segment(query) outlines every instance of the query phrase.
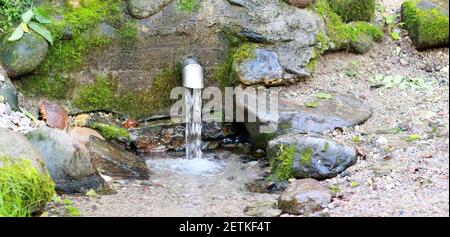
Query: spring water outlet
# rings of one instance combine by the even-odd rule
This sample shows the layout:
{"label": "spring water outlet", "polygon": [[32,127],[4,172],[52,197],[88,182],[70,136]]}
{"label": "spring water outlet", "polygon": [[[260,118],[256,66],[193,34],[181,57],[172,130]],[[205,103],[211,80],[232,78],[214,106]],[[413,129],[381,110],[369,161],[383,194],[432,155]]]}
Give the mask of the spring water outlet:
{"label": "spring water outlet", "polygon": [[199,64],[197,60],[193,58],[187,58],[182,61],[182,82],[184,87],[192,89],[202,89],[204,88],[204,84],[203,67]]}

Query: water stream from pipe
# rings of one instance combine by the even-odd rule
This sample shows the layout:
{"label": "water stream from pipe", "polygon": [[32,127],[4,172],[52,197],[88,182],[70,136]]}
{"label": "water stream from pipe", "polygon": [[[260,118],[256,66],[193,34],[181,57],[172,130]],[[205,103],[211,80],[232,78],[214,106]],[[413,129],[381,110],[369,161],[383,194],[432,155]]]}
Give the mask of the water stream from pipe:
{"label": "water stream from pipe", "polygon": [[186,158],[189,160],[202,158],[201,142],[202,124],[201,115],[202,117],[202,89],[187,89],[185,97],[186,113],[186,129],[185,133],[186,145]]}

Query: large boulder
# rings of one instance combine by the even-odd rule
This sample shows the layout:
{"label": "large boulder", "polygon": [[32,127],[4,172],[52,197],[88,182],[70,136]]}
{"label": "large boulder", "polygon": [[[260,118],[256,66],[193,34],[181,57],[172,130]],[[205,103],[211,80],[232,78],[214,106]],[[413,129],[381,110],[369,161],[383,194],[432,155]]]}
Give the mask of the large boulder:
{"label": "large boulder", "polygon": [[14,86],[10,80],[7,76],[6,71],[5,72],[0,64],[0,96],[3,97],[3,101],[0,101],[0,103],[7,103],[13,110],[17,110],[19,109],[18,102],[18,98],[16,90]]}
{"label": "large boulder", "polygon": [[357,162],[357,152],[355,148],[346,144],[324,138],[320,136],[310,136],[302,134],[288,134],[280,136],[269,142],[267,149],[267,156],[271,165],[272,175],[277,179],[287,179],[292,177],[299,178],[305,178],[324,179],[331,178],[336,176]]}
{"label": "large boulder", "polygon": [[326,208],[331,201],[332,197],[330,190],[319,182],[313,179],[303,179],[301,180],[297,180],[289,185],[287,189],[280,195],[278,203],[278,208],[284,211],[283,212],[295,215],[308,215]]}
{"label": "large boulder", "polygon": [[92,159],[92,163],[97,169],[101,169],[103,174],[114,177],[131,178],[145,179],[149,178],[149,171],[146,165],[144,158],[136,156],[135,155],[120,148],[111,143],[105,141],[94,136],[90,136],[89,149]]}
{"label": "large boulder", "polygon": [[402,21],[406,23],[406,27],[415,47],[420,50],[422,49],[426,49],[435,47],[448,46],[449,40],[449,2],[445,0],[406,0],[402,6]]}
{"label": "large boulder", "polygon": [[[372,116],[372,109],[360,99],[350,95],[341,94],[330,92],[331,93],[320,93],[312,95],[305,99],[294,97],[280,96],[278,106],[278,114],[273,114],[258,113],[257,108],[251,107],[245,101],[241,100],[236,101],[237,108],[242,109],[253,116],[256,116],[258,122],[247,122],[245,123],[252,139],[258,147],[264,148],[269,140],[277,136],[292,132],[297,133],[322,133],[337,128],[350,127],[364,123]],[[274,133],[260,133],[260,126],[270,125],[267,121],[277,121],[277,126],[273,126]],[[317,98],[322,94],[329,96],[331,98]]]}
{"label": "large boulder", "polygon": [[161,11],[162,8],[166,6],[174,0],[128,0],[128,7],[131,15],[134,17],[139,19],[148,17],[153,15]]}
{"label": "large boulder", "polygon": [[[35,167],[38,172],[42,173],[46,173],[45,164],[44,160],[41,158],[40,154],[30,142],[28,142],[27,138],[20,134],[16,133],[4,128],[0,128],[0,157],[7,157],[11,158],[15,160],[21,160],[21,159],[30,161],[33,167]],[[0,160],[0,167],[2,166],[2,162]]]}
{"label": "large boulder", "polygon": [[246,85],[262,84],[269,85],[278,85],[283,83],[283,77],[284,73],[283,69],[279,63],[277,54],[267,49],[259,48],[254,49],[249,46],[249,58],[246,58],[239,61],[235,61],[233,66],[238,80],[242,83]]}
{"label": "large boulder", "polygon": [[65,193],[84,193],[91,189],[101,192],[104,191],[105,186],[105,182],[92,164],[89,152],[85,147],[74,140],[67,134],[64,132],[56,129],[46,128],[41,128],[32,131],[27,134],[28,141],[32,144],[39,153],[45,162],[50,174],[56,185],[56,190]]}
{"label": "large boulder", "polygon": [[6,35],[3,39],[0,44],[0,64],[3,64],[7,72],[10,77],[18,77],[24,75],[33,71],[42,63],[46,56],[48,51],[48,45],[45,39],[39,35],[35,33],[31,32],[32,33],[25,33],[21,39],[13,42],[8,41],[8,36]]}

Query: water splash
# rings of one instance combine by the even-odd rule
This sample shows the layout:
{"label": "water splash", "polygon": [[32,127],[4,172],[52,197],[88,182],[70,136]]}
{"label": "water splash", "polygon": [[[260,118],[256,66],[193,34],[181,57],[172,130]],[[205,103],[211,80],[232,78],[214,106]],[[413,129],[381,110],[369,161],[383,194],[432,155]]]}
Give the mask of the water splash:
{"label": "water splash", "polygon": [[186,113],[186,129],[185,133],[186,145],[186,159],[202,159],[201,143],[202,121],[201,123],[202,103],[202,89],[192,89],[192,95],[190,89],[187,89],[185,97]]}

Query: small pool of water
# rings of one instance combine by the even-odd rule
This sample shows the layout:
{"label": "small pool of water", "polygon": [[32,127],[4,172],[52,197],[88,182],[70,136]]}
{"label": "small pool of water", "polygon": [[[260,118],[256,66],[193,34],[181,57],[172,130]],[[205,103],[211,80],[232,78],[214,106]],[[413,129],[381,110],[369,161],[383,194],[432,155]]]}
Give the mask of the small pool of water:
{"label": "small pool of water", "polygon": [[84,216],[192,216],[196,217],[207,216],[244,216],[245,207],[259,201],[276,201],[278,195],[255,193],[250,192],[245,188],[245,183],[257,178],[261,178],[263,173],[260,161],[245,162],[241,159],[241,155],[227,151],[218,150],[213,153],[205,153],[201,159],[184,160],[185,153],[170,153],[150,154],[145,157],[152,176],[147,180],[139,181],[131,181],[117,188],[118,194],[103,196],[98,199],[84,199],[78,206]]}
{"label": "small pool of water", "polygon": [[160,171],[170,171],[176,173],[185,175],[204,176],[212,176],[219,175],[223,173],[226,166],[226,162],[222,159],[216,157],[212,154],[204,154],[203,158],[186,159],[182,158],[171,158],[166,154],[161,154],[160,156],[154,157],[147,159],[147,165],[151,167],[151,169],[157,172]]}

